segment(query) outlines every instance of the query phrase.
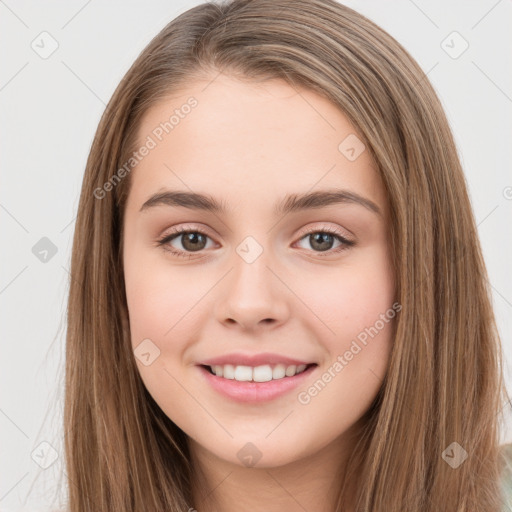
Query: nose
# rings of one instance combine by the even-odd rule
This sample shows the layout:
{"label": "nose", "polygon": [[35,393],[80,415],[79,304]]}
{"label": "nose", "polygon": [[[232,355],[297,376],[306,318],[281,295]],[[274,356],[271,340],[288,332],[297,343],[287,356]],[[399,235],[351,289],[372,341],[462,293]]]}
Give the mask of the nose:
{"label": "nose", "polygon": [[269,261],[264,251],[254,262],[247,262],[236,253],[233,259],[233,266],[224,279],[215,302],[215,315],[217,320],[229,328],[239,327],[245,330],[253,330],[261,328],[270,328],[274,329],[286,322],[290,313],[289,301],[292,294],[284,283],[283,276],[279,276],[279,270]]}

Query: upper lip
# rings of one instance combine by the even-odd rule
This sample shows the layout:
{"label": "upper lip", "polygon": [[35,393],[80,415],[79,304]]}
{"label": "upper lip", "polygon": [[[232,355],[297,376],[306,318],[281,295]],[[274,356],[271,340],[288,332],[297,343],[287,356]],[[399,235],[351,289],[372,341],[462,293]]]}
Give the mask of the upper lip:
{"label": "upper lip", "polygon": [[254,367],[267,364],[271,365],[282,364],[286,366],[295,365],[297,366],[303,364],[307,365],[313,363],[310,361],[304,361],[273,353],[246,354],[240,353],[232,353],[205,360],[198,364],[210,366],[219,365],[225,365],[229,364],[234,365],[239,365],[252,366]]}

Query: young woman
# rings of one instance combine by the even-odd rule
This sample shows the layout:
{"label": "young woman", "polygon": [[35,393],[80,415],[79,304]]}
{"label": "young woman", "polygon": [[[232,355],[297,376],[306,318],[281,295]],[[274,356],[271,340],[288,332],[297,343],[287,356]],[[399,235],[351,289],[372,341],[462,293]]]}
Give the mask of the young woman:
{"label": "young woman", "polygon": [[501,349],[490,300],[489,286],[463,173],[446,117],[429,81],[415,61],[390,35],[356,12],[332,0],[237,0],[220,4],[204,3],[178,16],[153,39],[122,80],[103,115],[88,160],[82,188],[73,247],[67,333],[65,427],[70,511],[326,511],[498,512],[506,509],[506,458],[499,445],[500,416],[507,398],[501,371]]}

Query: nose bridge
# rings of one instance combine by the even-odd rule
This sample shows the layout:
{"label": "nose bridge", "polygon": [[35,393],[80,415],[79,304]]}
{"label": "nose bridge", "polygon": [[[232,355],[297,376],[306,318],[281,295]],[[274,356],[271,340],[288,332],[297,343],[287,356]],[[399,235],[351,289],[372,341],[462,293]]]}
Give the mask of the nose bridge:
{"label": "nose bridge", "polygon": [[281,323],[288,313],[285,288],[279,281],[274,274],[276,270],[272,268],[274,259],[269,249],[265,247],[253,236],[248,235],[236,248],[230,261],[231,270],[226,277],[226,282],[218,299],[216,309],[216,315],[220,322],[237,323],[247,328],[256,326],[259,322],[266,323]]}

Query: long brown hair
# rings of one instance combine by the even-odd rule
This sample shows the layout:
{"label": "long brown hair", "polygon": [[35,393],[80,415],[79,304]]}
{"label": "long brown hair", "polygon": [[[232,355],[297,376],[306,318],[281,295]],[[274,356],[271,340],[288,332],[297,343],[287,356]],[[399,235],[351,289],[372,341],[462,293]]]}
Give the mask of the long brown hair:
{"label": "long brown hair", "polygon": [[[123,212],[131,181],[129,172],[119,180],[119,170],[137,147],[137,129],[147,108],[196,78],[214,77],[220,72],[247,80],[285,79],[292,87],[306,87],[329,99],[347,116],[370,151],[385,185],[391,208],[391,242],[396,273],[397,300],[402,306],[387,374],[377,398],[367,415],[364,433],[350,457],[347,475],[358,475],[356,511],[491,512],[501,511],[499,442],[501,409],[508,398],[503,382],[501,346],[493,314],[489,284],[464,177],[450,128],[440,103],[423,70],[399,43],[367,18],[333,0],[236,0],[214,4],[209,2],[190,9],[173,20],[150,42],[125,75],[107,106],[95,136],[85,170],[73,242],[66,351],[65,442],[70,512],[186,511],[192,506],[191,485],[194,477],[185,434],[160,409],[145,388],[139,376],[131,346],[121,257]],[[455,453],[468,455],[457,468],[446,461]],[[337,512],[345,505],[341,480]]]}

